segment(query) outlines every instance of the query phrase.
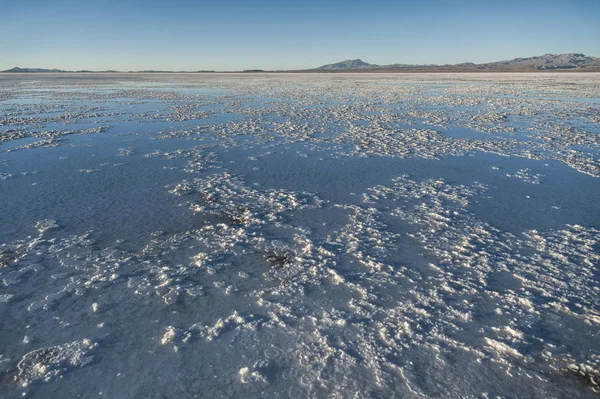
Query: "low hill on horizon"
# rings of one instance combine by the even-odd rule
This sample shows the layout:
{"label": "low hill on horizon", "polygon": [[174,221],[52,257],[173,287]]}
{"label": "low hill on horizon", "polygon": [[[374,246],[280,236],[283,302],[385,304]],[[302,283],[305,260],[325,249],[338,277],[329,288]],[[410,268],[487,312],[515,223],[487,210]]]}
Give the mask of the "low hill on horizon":
{"label": "low hill on horizon", "polygon": [[56,73],[69,72],[64,70],[58,69],[54,69],[32,68],[25,68],[15,67],[10,69],[6,70],[0,72],[6,72],[27,73]]}

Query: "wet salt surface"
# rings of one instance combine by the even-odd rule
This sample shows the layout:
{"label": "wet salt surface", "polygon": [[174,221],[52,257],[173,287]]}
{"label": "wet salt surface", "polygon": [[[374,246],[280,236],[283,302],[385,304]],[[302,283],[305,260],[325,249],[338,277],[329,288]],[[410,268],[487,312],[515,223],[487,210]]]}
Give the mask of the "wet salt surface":
{"label": "wet salt surface", "polygon": [[0,396],[5,397],[259,397],[597,397],[600,372],[600,157],[600,78],[597,74],[389,75],[12,75],[0,75]]}

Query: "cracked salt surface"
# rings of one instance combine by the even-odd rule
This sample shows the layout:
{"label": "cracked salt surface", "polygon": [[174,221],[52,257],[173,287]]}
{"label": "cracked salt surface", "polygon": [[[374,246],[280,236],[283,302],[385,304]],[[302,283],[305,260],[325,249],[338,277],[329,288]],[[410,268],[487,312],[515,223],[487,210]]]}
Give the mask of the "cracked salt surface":
{"label": "cracked salt surface", "polygon": [[600,79],[595,74],[393,75],[327,76],[316,75],[63,75],[51,76],[0,75],[0,312],[0,397],[72,397],[102,394],[108,397],[597,397],[600,372],[600,171],[599,147]]}

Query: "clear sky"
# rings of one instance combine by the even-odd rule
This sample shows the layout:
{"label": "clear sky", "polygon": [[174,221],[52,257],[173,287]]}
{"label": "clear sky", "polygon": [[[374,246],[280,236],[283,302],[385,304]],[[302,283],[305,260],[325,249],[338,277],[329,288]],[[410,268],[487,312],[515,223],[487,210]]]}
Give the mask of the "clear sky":
{"label": "clear sky", "polygon": [[187,70],[214,69],[218,70],[310,68],[347,59],[360,58],[367,62],[379,64],[402,63],[434,63],[485,62],[551,53],[579,52],[600,57],[600,0],[419,0],[409,1],[269,0],[159,0],[0,0],[0,71],[14,66],[71,69],[104,69],[135,70],[146,69]]}

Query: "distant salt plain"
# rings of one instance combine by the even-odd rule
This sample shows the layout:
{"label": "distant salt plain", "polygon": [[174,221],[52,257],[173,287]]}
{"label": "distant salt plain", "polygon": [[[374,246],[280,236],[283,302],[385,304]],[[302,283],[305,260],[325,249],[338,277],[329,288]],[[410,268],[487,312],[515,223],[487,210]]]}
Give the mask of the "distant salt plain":
{"label": "distant salt plain", "polygon": [[8,398],[91,397],[126,398],[198,397],[481,398],[597,398],[600,374],[600,74],[516,74],[0,74],[0,396]]}

